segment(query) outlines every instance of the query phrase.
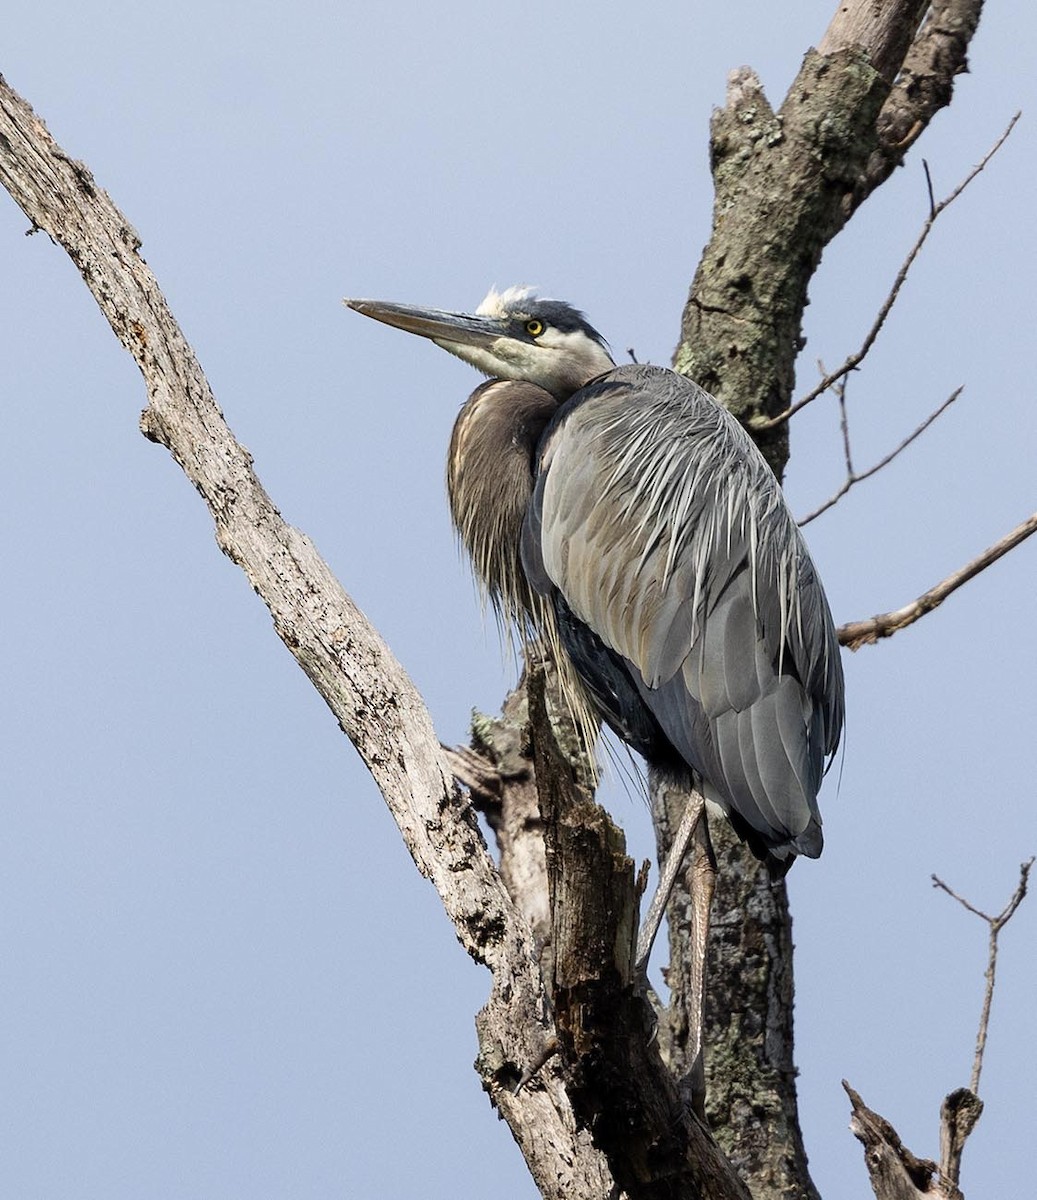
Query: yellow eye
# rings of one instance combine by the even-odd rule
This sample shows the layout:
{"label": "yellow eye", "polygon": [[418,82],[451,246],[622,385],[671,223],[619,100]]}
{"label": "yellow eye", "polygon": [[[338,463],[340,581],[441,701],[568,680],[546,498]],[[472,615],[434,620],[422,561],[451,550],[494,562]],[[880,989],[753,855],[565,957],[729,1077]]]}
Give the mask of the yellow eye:
{"label": "yellow eye", "polygon": [[545,331],[545,325],[541,320],[533,318],[525,321],[525,331],[532,337],[538,337]]}

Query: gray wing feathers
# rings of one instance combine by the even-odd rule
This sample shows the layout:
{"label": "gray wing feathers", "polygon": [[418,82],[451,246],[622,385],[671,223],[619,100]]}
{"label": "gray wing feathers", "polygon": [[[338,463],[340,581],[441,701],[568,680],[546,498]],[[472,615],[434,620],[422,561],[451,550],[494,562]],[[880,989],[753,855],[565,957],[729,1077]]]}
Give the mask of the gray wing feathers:
{"label": "gray wing feathers", "polygon": [[825,757],[836,750],[842,725],[842,676],[833,624],[815,569],[772,473],[741,427],[703,391],[670,371],[627,365],[589,386],[546,438],[532,509],[524,533],[523,560],[535,588],[558,587],[572,611],[628,662],[640,692],[675,748],[711,782],[721,798],[772,844],[789,843],[806,854],[820,852],[820,820],[816,803]]}

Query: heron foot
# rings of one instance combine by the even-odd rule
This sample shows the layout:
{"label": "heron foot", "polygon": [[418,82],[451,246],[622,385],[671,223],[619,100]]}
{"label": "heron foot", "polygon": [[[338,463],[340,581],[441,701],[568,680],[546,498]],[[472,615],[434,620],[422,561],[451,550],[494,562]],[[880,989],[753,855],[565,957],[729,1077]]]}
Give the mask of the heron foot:
{"label": "heron foot", "polygon": [[551,1035],[547,1040],[541,1050],[533,1060],[523,1071],[514,1089],[514,1094],[518,1095],[528,1083],[532,1081],[543,1067],[559,1051],[559,1045],[557,1039]]}

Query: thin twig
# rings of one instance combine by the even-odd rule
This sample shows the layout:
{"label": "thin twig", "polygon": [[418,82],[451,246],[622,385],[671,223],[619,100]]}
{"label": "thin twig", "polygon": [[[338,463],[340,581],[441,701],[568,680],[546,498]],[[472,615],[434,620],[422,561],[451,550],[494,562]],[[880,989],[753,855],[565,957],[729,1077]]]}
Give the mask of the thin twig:
{"label": "thin twig", "polygon": [[[1012,118],[1004,131],[983,158],[943,200],[933,206],[930,179],[930,213],[915,243],[904,260],[891,288],[860,348],[848,357],[836,371],[826,376],[804,397],[773,418],[761,418],[750,423],[753,433],[764,432],[786,421],[833,386],[837,382],[858,366],[868,353],[878,336],[902,288],[908,273],[939,217],[985,168],[1010,135],[1022,113],[1018,111]],[[929,180],[928,166],[925,173]]]}
{"label": "thin twig", "polygon": [[962,393],[963,388],[959,387],[919,424],[915,429],[884,457],[867,470],[858,473],[853,469],[850,451],[843,385],[837,387],[841,413],[840,420],[843,437],[845,459],[847,466],[847,476],[840,488],[826,501],[799,521],[801,528],[832,507],[856,484],[869,478],[888,465],[919,437]]}
{"label": "thin twig", "polygon": [[[846,393],[849,381],[847,377],[832,387],[836,394],[840,412],[840,430],[844,455],[844,462],[848,478],[855,474],[849,429]],[[817,363],[818,369],[822,378],[826,377],[827,373],[823,360],[819,359]]]}
{"label": "thin twig", "polygon": [[846,390],[848,381],[844,378],[837,387],[837,395],[840,411],[840,427],[843,446],[845,464],[848,478],[852,479],[855,474],[853,463],[848,421],[848,414],[846,400]]}
{"label": "thin twig", "polygon": [[993,916],[980,910],[952,889],[935,874],[931,876],[934,887],[940,888],[970,912],[984,920],[989,926],[988,965],[985,974],[985,991],[977,1037],[970,1084],[970,1091],[977,1096],[986,1045],[995,980],[999,933],[1012,917],[1025,897],[1027,890],[1029,874],[1035,860],[1032,856],[1028,861],[1021,864],[1019,883],[1010,900],[1000,914]]}
{"label": "thin twig", "polygon": [[902,608],[859,621],[847,623],[838,628],[837,635],[841,644],[854,651],[866,644],[872,644],[905,628],[936,608],[952,593],[1037,531],[1037,512],[969,563]]}
{"label": "thin twig", "polygon": [[929,201],[930,215],[930,221],[934,219],[937,214],[933,183],[929,165],[927,160],[923,158],[922,163],[926,180]]}

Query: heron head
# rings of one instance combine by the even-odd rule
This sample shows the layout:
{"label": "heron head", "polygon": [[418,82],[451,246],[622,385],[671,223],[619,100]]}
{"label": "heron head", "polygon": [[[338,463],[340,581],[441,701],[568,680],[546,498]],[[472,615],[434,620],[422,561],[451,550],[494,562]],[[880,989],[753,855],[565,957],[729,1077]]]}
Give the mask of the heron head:
{"label": "heron head", "polygon": [[429,339],[490,377],[526,381],[542,388],[563,401],[590,380],[614,367],[606,342],[580,312],[566,302],[537,297],[531,288],[513,287],[500,292],[493,288],[473,315],[371,300],[345,300],[348,306],[365,315]]}

